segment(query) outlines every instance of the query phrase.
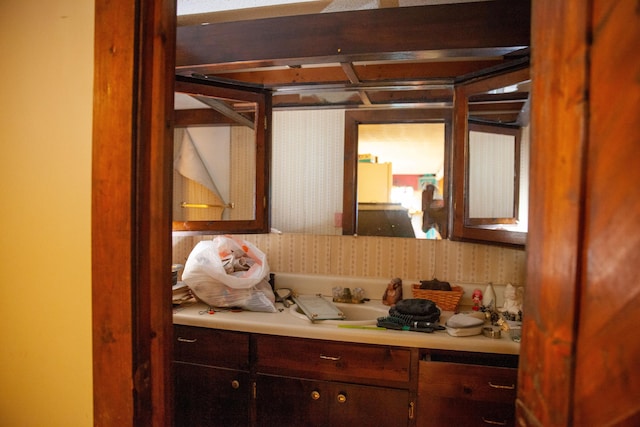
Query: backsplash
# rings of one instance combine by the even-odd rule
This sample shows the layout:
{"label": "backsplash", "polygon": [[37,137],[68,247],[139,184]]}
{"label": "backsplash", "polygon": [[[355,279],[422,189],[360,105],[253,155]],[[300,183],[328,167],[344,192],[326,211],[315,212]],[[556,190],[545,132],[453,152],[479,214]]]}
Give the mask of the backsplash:
{"label": "backsplash", "polygon": [[[458,284],[474,284],[483,285],[489,282],[500,284],[510,283],[516,286],[525,286],[525,251],[504,247],[440,240],[430,240],[383,237],[313,235],[309,234],[250,234],[238,236],[255,245],[265,253],[272,272],[340,276],[383,278],[400,277],[407,280],[422,280],[436,278]],[[184,264],[193,247],[201,240],[210,240],[215,236],[187,236],[173,235],[173,263]]]}

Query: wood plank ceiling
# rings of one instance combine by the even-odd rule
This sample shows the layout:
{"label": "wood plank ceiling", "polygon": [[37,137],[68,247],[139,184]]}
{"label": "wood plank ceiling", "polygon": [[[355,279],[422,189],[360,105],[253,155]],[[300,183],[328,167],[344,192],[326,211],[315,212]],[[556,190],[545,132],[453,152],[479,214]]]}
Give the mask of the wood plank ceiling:
{"label": "wood plank ceiling", "polygon": [[[410,107],[419,108],[452,106],[454,85],[491,75],[527,66],[529,61],[530,25],[530,0],[496,0],[480,2],[389,8],[275,17],[224,22],[205,22],[180,25],[177,30],[176,75],[203,81],[215,81],[262,88],[273,92],[273,108],[389,108]],[[478,117],[508,123],[516,121],[528,98],[528,86],[526,82],[508,93],[486,94],[475,96],[471,103],[472,114]]]}

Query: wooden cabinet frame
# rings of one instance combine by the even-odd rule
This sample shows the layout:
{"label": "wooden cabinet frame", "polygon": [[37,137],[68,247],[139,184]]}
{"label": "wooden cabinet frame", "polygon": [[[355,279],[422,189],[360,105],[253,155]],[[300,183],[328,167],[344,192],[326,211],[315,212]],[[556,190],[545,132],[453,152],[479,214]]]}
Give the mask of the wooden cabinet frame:
{"label": "wooden cabinet frame", "polygon": [[[271,94],[268,90],[246,87],[246,88],[187,77],[177,76],[175,86],[178,92],[245,101],[255,103],[256,111],[254,119],[255,125],[255,144],[256,150],[255,157],[254,218],[245,220],[195,221],[173,221],[172,230],[178,234],[219,234],[227,232],[240,233],[268,233],[270,229],[270,196],[271,132],[272,113],[271,104]],[[219,117],[212,118],[212,114],[202,114],[203,110],[180,110],[176,112],[175,127],[202,124],[212,124],[214,120],[219,121]]]}
{"label": "wooden cabinet frame", "polygon": [[452,188],[453,206],[451,239],[503,244],[521,247],[526,243],[527,232],[518,232],[495,228],[482,227],[471,224],[468,219],[468,193],[467,189],[469,116],[469,97],[473,94],[479,93],[524,81],[529,79],[529,68],[522,68],[503,74],[455,86],[453,122],[453,179]]}

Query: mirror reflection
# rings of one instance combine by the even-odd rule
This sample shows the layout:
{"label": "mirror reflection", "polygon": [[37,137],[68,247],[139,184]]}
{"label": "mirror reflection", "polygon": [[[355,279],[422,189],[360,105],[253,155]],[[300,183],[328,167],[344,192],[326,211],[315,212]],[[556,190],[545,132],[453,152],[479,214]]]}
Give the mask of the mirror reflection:
{"label": "mirror reflection", "polygon": [[203,109],[210,108],[226,119],[215,123],[176,127],[174,142],[174,176],[173,221],[251,220],[255,218],[255,174],[256,152],[255,123],[256,103],[180,93],[176,93],[176,104],[183,109]]}
{"label": "mirror reflection", "polygon": [[195,234],[242,233],[269,232],[269,199],[270,171],[269,167],[271,132],[267,124],[271,122],[271,103],[267,91],[255,88],[239,88],[195,78],[177,76],[175,84],[173,199],[172,203],[173,231]]}
{"label": "mirror reflection", "polygon": [[443,204],[445,130],[444,123],[396,123],[394,124],[359,124],[358,129],[358,177],[357,181],[358,221],[358,235],[364,235],[425,238],[441,238],[439,221],[428,209]]}
{"label": "mirror reflection", "polygon": [[[328,235],[356,234],[387,235],[374,230],[369,233],[357,229],[365,201],[377,203],[383,200],[356,198],[358,193],[357,186],[369,180],[358,179],[358,156],[370,154],[377,157],[377,163],[398,164],[398,190],[393,190],[384,200],[402,204],[402,198],[414,197],[411,201],[404,201],[410,230],[405,234],[411,238],[427,237],[421,226],[426,217],[422,199],[426,175],[436,175],[437,189],[427,207],[427,221],[437,221],[442,237],[447,238],[447,216],[446,207],[448,179],[447,174],[448,145],[451,137],[450,109],[422,109],[370,110],[363,111],[336,109],[296,110],[276,110],[273,115],[272,198],[272,227],[283,232]],[[407,124],[428,125],[424,127],[416,126],[414,134],[424,133],[425,147],[416,148],[416,142],[408,142],[411,128],[402,126]],[[377,130],[379,142],[384,148],[367,145],[369,129]],[[407,157],[423,166],[404,166]],[[388,188],[393,187],[393,170],[391,183]],[[398,156],[403,151],[410,153]],[[361,131],[366,138],[360,138]],[[415,228],[412,224],[411,217],[415,222]],[[401,148],[406,142],[406,150]]]}
{"label": "mirror reflection", "polygon": [[519,157],[520,149],[518,128],[508,128],[470,123],[468,139],[468,206],[467,223],[471,225],[475,224],[492,223],[512,224],[516,223],[518,216],[518,188],[516,184],[519,179]]}

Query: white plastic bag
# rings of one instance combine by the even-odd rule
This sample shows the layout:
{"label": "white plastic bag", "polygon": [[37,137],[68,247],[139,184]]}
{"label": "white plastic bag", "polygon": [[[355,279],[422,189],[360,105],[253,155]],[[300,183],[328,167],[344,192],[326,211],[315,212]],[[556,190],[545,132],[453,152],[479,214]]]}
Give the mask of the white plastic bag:
{"label": "white plastic bag", "polygon": [[211,279],[208,281],[199,281],[188,285],[198,299],[213,307],[238,307],[249,311],[266,312],[276,312],[275,301],[275,297],[268,282],[263,280],[253,287],[246,289],[234,289]]}
{"label": "white plastic bag", "polygon": [[253,311],[275,312],[275,297],[268,282],[264,280],[269,274],[269,268],[265,254],[249,242],[230,236],[217,236],[212,240],[199,242],[194,248],[187,259],[182,275],[182,279],[199,299],[210,305],[217,307],[238,307]]}
{"label": "white plastic bag", "polygon": [[[220,235],[211,240],[199,242],[193,249],[188,258],[183,271],[182,279],[188,283],[187,279],[202,276],[207,276],[232,288],[241,289],[251,288],[257,284],[269,274],[269,268],[265,254],[249,242],[227,235]],[[246,270],[239,270],[235,272],[229,272],[224,266],[237,261],[236,265],[243,264],[250,267]]]}

